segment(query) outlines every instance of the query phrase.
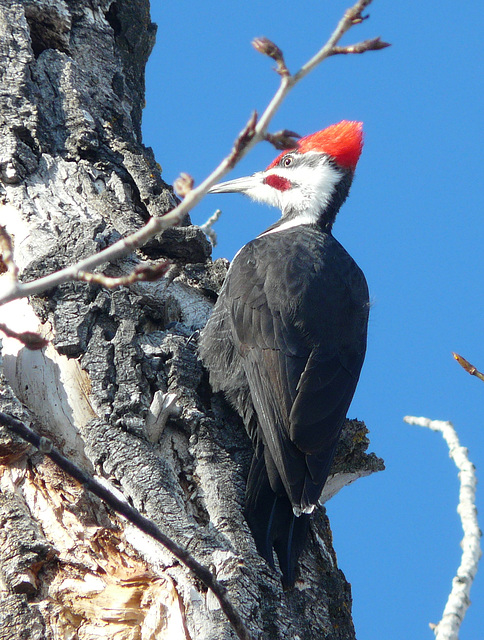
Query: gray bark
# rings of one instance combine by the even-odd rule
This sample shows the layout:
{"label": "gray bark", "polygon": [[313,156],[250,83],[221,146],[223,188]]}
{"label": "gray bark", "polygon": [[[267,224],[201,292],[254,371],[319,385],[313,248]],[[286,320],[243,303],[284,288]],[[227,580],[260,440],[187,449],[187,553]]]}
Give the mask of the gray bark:
{"label": "gray bark", "polygon": [[[0,410],[12,413],[49,437],[64,454],[118,490],[174,540],[187,547],[200,562],[211,566],[256,638],[353,639],[350,588],[336,562],[329,525],[323,506],[315,515],[308,544],[301,560],[301,577],[294,590],[283,592],[278,575],[259,557],[241,511],[251,447],[240,421],[221,397],[212,395],[190,335],[204,325],[227,268],[226,260],[210,261],[210,247],[203,233],[187,220],[183,226],[166,231],[140,250],[103,270],[110,275],[128,274],[141,260],[159,261],[169,258],[174,264],[166,279],[111,291],[83,283],[67,283],[36,298],[10,303],[0,310],[0,319],[16,330],[38,330],[52,341],[43,351],[29,351],[12,338],[3,338],[3,371]],[[155,37],[147,0],[0,0],[0,200],[12,207],[0,207],[0,220],[13,238],[16,262],[25,281],[43,276],[99,250],[173,207],[171,189],[161,180],[152,152],[141,144],[141,108],[144,98],[144,67]],[[34,450],[4,431],[0,432],[0,638],[191,638],[195,640],[234,638],[234,634],[214,597],[168,552],[117,517]],[[367,456],[364,424],[349,422],[333,470],[332,489],[382,467],[375,455]],[[158,402],[176,398],[176,408],[156,409]]]}

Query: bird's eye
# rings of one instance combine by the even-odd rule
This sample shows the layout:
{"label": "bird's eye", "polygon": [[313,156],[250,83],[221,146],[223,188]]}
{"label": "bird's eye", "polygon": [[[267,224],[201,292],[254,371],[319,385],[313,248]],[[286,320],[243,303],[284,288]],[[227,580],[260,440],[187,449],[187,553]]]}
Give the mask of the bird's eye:
{"label": "bird's eye", "polygon": [[291,156],[287,156],[283,158],[282,162],[282,166],[287,167],[289,167],[293,162],[293,157]]}

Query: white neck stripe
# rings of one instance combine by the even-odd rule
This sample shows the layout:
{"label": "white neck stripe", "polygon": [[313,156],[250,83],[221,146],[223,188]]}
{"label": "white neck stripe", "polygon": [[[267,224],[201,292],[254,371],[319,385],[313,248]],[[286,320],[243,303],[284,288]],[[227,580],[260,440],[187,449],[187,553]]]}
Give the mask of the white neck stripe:
{"label": "white neck stripe", "polygon": [[272,229],[270,229],[258,235],[258,237],[285,230],[298,226],[308,224],[314,224],[315,220],[313,216],[309,215],[302,214],[291,219],[283,223]]}

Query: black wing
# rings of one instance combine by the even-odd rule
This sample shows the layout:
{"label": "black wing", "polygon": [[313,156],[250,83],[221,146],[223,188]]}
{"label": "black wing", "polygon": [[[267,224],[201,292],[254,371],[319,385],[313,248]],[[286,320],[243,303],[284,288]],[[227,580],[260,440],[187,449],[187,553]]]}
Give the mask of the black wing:
{"label": "black wing", "polygon": [[355,389],[365,354],[368,307],[368,293],[364,276],[352,259],[333,237],[308,227],[304,233],[279,232],[260,237],[243,248],[232,265],[223,294],[228,324],[232,333],[234,348],[245,375],[260,431],[255,435],[261,439],[273,464],[267,464],[270,484],[277,493],[281,481],[293,505],[304,510],[317,502],[329,472],[336,444]]}

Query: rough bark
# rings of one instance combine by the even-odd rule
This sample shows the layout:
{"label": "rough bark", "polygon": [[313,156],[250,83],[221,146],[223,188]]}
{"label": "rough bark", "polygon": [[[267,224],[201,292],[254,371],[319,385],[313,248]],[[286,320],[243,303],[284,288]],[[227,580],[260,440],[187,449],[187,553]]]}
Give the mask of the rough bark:
{"label": "rough bark", "polygon": [[[0,409],[32,424],[69,457],[122,492],[133,504],[203,563],[211,566],[256,638],[353,639],[350,588],[337,566],[324,507],[314,517],[309,543],[301,561],[301,577],[294,590],[283,592],[278,575],[258,556],[241,511],[251,448],[241,423],[221,397],[212,395],[197,355],[194,331],[204,325],[227,268],[226,260],[211,261],[209,242],[187,219],[185,226],[168,230],[133,255],[104,269],[110,275],[128,274],[139,261],[172,259],[173,267],[166,279],[111,291],[83,283],[67,283],[34,299],[12,302],[0,309],[0,319],[16,330],[38,330],[52,342],[42,351],[29,351],[14,339],[4,338]],[[35,279],[91,254],[173,207],[172,191],[161,180],[152,152],[141,144],[141,110],[144,98],[144,67],[155,37],[147,0],[0,0],[0,200],[13,206],[0,208],[0,222],[13,237],[15,256],[23,280]],[[0,638],[181,638],[222,640],[235,637],[216,600],[169,553],[109,511],[41,455],[4,431],[0,432]],[[367,445],[363,424],[349,422],[335,464],[332,489],[381,468],[381,461],[364,453]],[[177,407],[159,409],[173,393]]]}

